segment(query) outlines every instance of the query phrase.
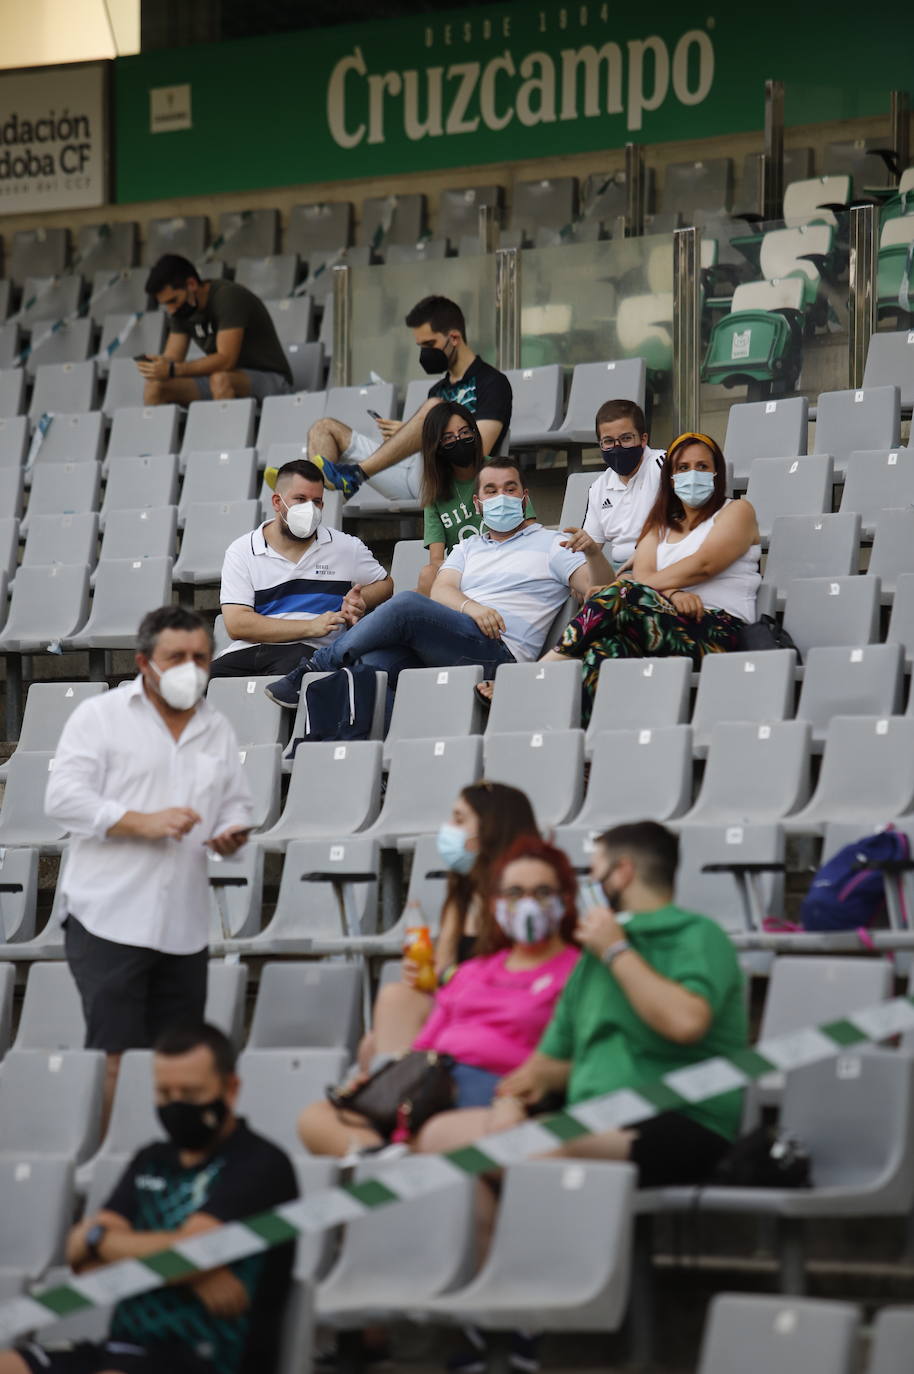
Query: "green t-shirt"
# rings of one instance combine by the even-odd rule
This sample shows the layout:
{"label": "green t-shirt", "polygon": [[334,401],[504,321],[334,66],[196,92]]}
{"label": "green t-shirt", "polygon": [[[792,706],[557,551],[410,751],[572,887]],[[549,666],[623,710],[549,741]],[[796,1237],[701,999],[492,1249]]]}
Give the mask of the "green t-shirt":
{"label": "green t-shirt", "polygon": [[[462,481],[454,480],[452,496],[424,508],[424,527],[423,542],[426,547],[439,542],[444,543],[446,555],[463,539],[480,531],[481,517],[475,509],[473,501],[474,477]],[[528,499],[525,515],[535,519],[535,511],[532,500]]]}
{"label": "green t-shirt", "polygon": [[[708,1033],[699,1041],[686,1045],[674,1043],[650,1028],[636,1013],[610,969],[586,951],[572,972],[538,1050],[555,1059],[573,1061],[567,1096],[570,1104],[626,1088],[716,1055],[725,1055],[746,1047],[748,1034],[743,978],[734,947],[721,927],[709,918],[672,906],[631,916],[625,925],[625,937],[655,971],[707,1000],[714,1016]],[[731,1140],[738,1134],[743,1096],[738,1089],[683,1109],[683,1113]]]}
{"label": "green t-shirt", "polygon": [[186,319],[168,318],[170,332],[191,336],[206,355],[216,352],[216,336],[220,330],[242,328],[244,332],[238,363],[238,369],[279,373],[292,383],[291,369],[264,301],[241,284],[221,279],[210,280],[207,304]]}

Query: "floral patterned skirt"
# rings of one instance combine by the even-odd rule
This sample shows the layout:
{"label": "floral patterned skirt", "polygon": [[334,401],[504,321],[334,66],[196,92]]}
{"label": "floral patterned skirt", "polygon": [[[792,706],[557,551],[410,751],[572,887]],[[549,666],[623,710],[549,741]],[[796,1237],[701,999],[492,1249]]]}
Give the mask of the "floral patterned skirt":
{"label": "floral patterned skirt", "polygon": [[678,615],[672,603],[662,594],[638,582],[620,580],[586,601],[578,615],[568,624],[557,647],[558,653],[582,660],[583,692],[582,713],[584,725],[589,722],[599,673],[603,660],[611,658],[689,656],[696,666],[705,654],[733,651],[737,648],[742,621],[728,612],[706,609],[701,620]]}

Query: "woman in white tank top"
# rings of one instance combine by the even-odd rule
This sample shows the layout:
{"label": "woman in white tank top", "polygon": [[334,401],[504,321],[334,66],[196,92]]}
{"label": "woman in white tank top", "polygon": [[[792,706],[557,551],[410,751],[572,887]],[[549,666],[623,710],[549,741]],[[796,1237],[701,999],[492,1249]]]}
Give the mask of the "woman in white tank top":
{"label": "woman in white tank top", "polygon": [[731,501],[726,494],[726,464],[719,446],[706,435],[687,433],[678,437],[667,451],[658,494],[636,548],[632,572],[591,595],[566,629],[558,648],[544,656],[546,660],[581,659],[584,677],[583,716],[589,721],[600,668],[605,658],[690,656],[697,667],[704,654],[736,650],[741,626],[756,619],[756,596],[759,583],[760,540],[754,508],[747,500]]}

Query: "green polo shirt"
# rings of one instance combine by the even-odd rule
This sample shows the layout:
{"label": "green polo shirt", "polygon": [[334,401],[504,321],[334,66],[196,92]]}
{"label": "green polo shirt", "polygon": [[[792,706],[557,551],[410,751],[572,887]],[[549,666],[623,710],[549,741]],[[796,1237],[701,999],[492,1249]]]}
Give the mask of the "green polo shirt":
{"label": "green polo shirt", "polygon": [[[656,911],[631,915],[625,924],[625,936],[640,956],[659,974],[707,1000],[714,1015],[709,1030],[701,1040],[687,1045],[673,1043],[649,1027],[635,1012],[612,970],[586,951],[572,973],[539,1046],[540,1052],[555,1059],[573,1061],[567,1096],[569,1105],[623,1088],[637,1088],[638,1083],[717,1055],[726,1055],[746,1047],[748,1035],[742,972],[733,945],[721,927],[709,918],[670,905]],[[731,1140],[738,1134],[743,1096],[738,1089],[683,1109],[683,1113]]]}

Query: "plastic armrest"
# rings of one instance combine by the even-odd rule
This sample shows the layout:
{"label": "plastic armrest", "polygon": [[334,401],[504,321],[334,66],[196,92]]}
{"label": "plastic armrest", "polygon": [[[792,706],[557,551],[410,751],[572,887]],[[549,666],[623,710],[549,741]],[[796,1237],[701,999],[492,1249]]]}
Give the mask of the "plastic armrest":
{"label": "plastic armrest", "polygon": [[337,871],[314,871],[302,874],[299,880],[305,882],[332,882],[337,881],[353,883],[376,881],[377,874],[371,871],[361,872],[344,872]]}
{"label": "plastic armrest", "polygon": [[237,876],[211,876],[209,880],[211,887],[218,887],[243,886],[248,886],[248,878]]}
{"label": "plastic armrest", "polygon": [[727,863],[720,862],[703,865],[701,871],[710,873],[721,872],[748,873],[786,872],[786,866],[783,862],[743,863],[734,861]]}
{"label": "plastic armrest", "polygon": [[914,870],[914,858],[905,859],[863,862],[855,866],[860,870],[871,870],[886,873],[901,873]]}
{"label": "plastic armrest", "polygon": [[23,890],[23,885],[19,883],[0,883],[0,893],[21,893]]}

